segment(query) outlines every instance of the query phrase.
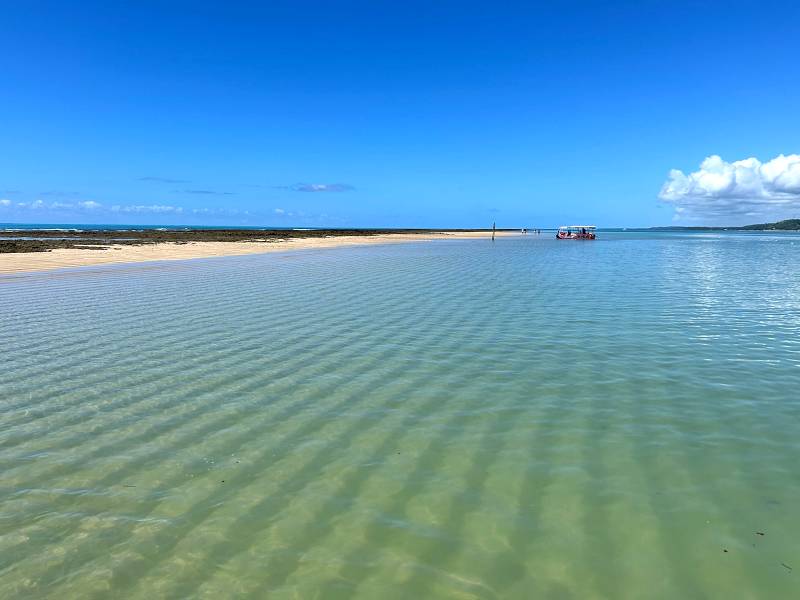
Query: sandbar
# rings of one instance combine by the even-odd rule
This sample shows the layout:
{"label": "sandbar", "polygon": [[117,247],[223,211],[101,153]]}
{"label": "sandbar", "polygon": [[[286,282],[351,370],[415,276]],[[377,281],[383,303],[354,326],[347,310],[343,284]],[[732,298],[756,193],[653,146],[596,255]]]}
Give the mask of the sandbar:
{"label": "sandbar", "polygon": [[[181,260],[303,250],[333,248],[353,246],[456,239],[482,238],[491,239],[492,231],[433,231],[424,233],[406,233],[371,235],[343,235],[327,237],[301,237],[263,241],[213,241],[163,242],[139,245],[111,244],[100,249],[78,248],[58,248],[45,252],[0,253],[0,275],[100,265],[161,261]],[[498,230],[497,236],[513,236],[519,233]]]}

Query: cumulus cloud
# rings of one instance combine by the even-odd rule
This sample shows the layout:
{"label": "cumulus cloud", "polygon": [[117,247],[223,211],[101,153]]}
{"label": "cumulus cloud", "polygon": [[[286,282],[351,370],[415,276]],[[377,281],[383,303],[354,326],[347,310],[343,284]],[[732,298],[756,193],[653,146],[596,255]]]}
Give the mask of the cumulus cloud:
{"label": "cumulus cloud", "polygon": [[325,184],[313,184],[299,183],[290,187],[293,191],[306,192],[343,192],[350,191],[355,189],[352,185],[339,183]]}
{"label": "cumulus cloud", "polygon": [[14,202],[3,198],[0,202],[0,208],[6,208],[25,211],[56,211],[60,212],[104,214],[108,215],[119,214],[150,214],[165,215],[169,214],[178,215],[189,214],[211,216],[248,216],[249,212],[227,207],[195,208],[186,208],[178,206],[158,204],[151,204],[129,205],[125,204],[107,205],[92,200],[67,202],[61,201],[46,202],[40,199],[27,202]]}
{"label": "cumulus cloud", "polygon": [[20,202],[16,204],[17,207],[25,209],[39,210],[48,207],[41,199],[30,202]]}
{"label": "cumulus cloud", "polygon": [[242,216],[246,216],[250,214],[249,211],[243,211],[233,208],[203,207],[201,208],[196,208],[186,209],[186,212],[196,215],[205,216],[229,217]]}
{"label": "cumulus cloud", "polygon": [[0,209],[15,211],[36,211],[39,218],[48,211],[58,213],[90,215],[95,218],[102,216],[111,219],[125,215],[137,215],[142,216],[151,215],[184,217],[188,216],[247,219],[272,217],[291,218],[328,218],[324,215],[308,215],[298,211],[291,211],[281,208],[265,209],[261,211],[251,211],[228,207],[187,207],[159,204],[104,204],[92,200],[78,201],[46,201],[39,199],[31,201],[16,202],[5,198],[0,200]]}
{"label": "cumulus cloud", "polygon": [[62,201],[46,202],[40,199],[29,202],[22,202],[12,203],[10,200],[0,201],[0,205],[7,206],[12,206],[19,209],[38,210],[95,210],[102,209],[103,205],[95,201],[63,202]]}
{"label": "cumulus cloud", "polygon": [[144,213],[167,214],[181,214],[184,208],[167,205],[115,205],[111,207],[112,212],[133,213]]}
{"label": "cumulus cloud", "polygon": [[800,209],[800,154],[787,155],[782,154],[766,162],[753,157],[729,163],[716,155],[709,156],[701,164],[699,170],[688,174],[676,169],[670,171],[669,177],[662,187],[659,197],[674,206],[678,217],[700,218],[705,217],[737,217],[777,214],[787,215]]}

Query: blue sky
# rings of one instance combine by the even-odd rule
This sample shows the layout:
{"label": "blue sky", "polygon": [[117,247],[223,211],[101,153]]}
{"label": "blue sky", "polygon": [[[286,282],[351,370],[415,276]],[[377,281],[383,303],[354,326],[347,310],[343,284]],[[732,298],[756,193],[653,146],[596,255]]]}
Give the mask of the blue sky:
{"label": "blue sky", "polygon": [[0,222],[153,223],[432,227],[553,226],[574,220],[609,226],[750,222],[800,214],[800,125],[800,10],[795,2],[741,2],[301,2],[3,2],[0,24]]}

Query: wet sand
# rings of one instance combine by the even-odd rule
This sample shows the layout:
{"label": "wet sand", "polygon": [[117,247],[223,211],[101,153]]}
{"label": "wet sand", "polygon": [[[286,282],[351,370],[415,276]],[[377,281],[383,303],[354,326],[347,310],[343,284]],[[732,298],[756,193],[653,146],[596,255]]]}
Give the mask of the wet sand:
{"label": "wet sand", "polygon": [[[491,231],[431,231],[422,233],[390,233],[279,238],[271,240],[249,241],[202,241],[160,242],[140,244],[126,244],[112,243],[106,246],[57,248],[48,251],[0,253],[0,275],[98,265],[171,260],[180,260],[298,250],[331,248],[351,246],[449,239],[482,238],[491,238]],[[497,236],[519,235],[515,232],[502,231]]]}

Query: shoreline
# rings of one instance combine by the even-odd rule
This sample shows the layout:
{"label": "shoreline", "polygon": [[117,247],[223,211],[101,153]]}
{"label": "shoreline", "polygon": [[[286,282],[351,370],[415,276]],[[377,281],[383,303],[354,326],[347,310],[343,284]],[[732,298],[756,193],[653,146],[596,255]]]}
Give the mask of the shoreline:
{"label": "shoreline", "polygon": [[[110,244],[101,248],[74,247],[70,248],[57,248],[44,252],[30,252],[0,253],[0,276],[91,266],[195,259],[303,250],[328,249],[343,247],[454,239],[491,239],[492,231],[433,231],[424,233],[384,233],[376,235],[348,235],[317,237],[298,237],[278,239],[269,241],[196,241],[174,242],[166,241],[139,245],[129,244]],[[517,232],[499,231],[495,233],[499,237],[517,236]]]}

